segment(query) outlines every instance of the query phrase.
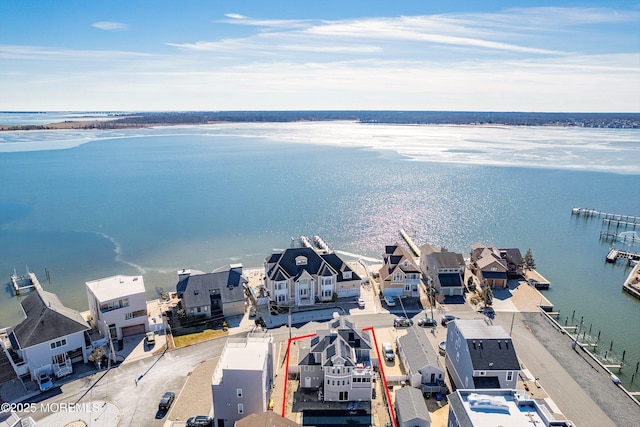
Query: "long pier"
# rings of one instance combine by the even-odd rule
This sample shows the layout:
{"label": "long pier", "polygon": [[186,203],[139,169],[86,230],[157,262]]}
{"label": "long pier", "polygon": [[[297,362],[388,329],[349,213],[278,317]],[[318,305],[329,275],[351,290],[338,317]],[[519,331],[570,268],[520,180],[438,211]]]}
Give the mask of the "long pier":
{"label": "long pier", "polygon": [[612,248],[609,252],[606,257],[606,261],[610,263],[615,263],[619,259],[623,259],[631,261],[640,261],[640,253],[633,252],[616,249]]}
{"label": "long pier", "polygon": [[407,243],[410,248],[416,256],[420,256],[421,252],[419,248],[408,235],[405,230],[402,227],[400,230],[400,234]]}
{"label": "long pier", "polygon": [[593,209],[573,207],[572,210],[572,215],[582,216],[587,217],[600,217],[609,220],[622,221],[627,222],[632,224],[640,222],[640,216],[626,215],[619,214],[613,213],[601,212]]}

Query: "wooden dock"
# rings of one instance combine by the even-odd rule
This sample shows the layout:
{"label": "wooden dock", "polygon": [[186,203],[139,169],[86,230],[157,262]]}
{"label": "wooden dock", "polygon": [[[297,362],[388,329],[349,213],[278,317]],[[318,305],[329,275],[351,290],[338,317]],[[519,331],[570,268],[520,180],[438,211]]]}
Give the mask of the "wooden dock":
{"label": "wooden dock", "polygon": [[407,243],[408,245],[415,255],[415,256],[419,257],[421,253],[420,249],[418,247],[408,235],[405,230],[402,227],[400,230],[400,234]]}
{"label": "wooden dock", "polygon": [[640,261],[640,253],[633,252],[616,249],[612,248],[609,252],[606,257],[606,261],[610,263],[615,263],[619,259],[624,259],[630,261]]}
{"label": "wooden dock", "polygon": [[640,222],[640,216],[626,215],[619,214],[613,213],[601,212],[593,209],[573,207],[572,210],[572,215],[582,216],[586,218],[593,217],[603,218],[609,220],[623,221],[630,223],[636,223],[636,224]]}
{"label": "wooden dock", "polygon": [[634,267],[625,281],[623,285],[623,290],[634,297],[640,299],[640,262],[634,266]]}
{"label": "wooden dock", "polygon": [[35,274],[27,271],[27,275],[19,276],[15,273],[10,276],[12,288],[16,296],[20,296],[21,293],[30,291],[34,289],[42,289],[42,288]]}

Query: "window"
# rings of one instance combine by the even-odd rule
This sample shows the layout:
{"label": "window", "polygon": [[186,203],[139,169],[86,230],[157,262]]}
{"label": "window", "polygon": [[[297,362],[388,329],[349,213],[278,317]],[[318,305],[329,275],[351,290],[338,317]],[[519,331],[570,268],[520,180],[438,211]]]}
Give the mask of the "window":
{"label": "window", "polygon": [[324,286],[332,286],[333,284],[333,277],[328,276],[326,277],[322,277],[321,280],[321,285]]}
{"label": "window", "polygon": [[393,275],[393,281],[398,282],[403,280],[403,276],[402,273],[398,272]]}
{"label": "window", "polygon": [[133,317],[134,317],[132,312],[130,312],[125,314],[125,319],[128,320],[133,319]]}
{"label": "window", "polygon": [[244,412],[244,408],[242,403],[239,403],[238,406],[238,414],[243,414]]}
{"label": "window", "polygon": [[513,379],[513,371],[507,371],[506,380],[508,381],[512,381]]}
{"label": "window", "polygon": [[62,339],[55,342],[50,343],[50,348],[53,349],[63,346],[64,346],[67,344],[66,339]]}
{"label": "window", "polygon": [[411,290],[411,286],[410,284],[406,284],[405,287],[405,291],[409,291]]}
{"label": "window", "polygon": [[237,391],[237,397],[239,398],[243,397],[243,390],[240,388],[238,388]]}

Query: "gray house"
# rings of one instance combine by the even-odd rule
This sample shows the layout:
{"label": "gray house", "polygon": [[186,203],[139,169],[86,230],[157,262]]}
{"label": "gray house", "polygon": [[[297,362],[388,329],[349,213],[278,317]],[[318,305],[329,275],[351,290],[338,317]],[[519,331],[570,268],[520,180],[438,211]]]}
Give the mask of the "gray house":
{"label": "gray house", "polygon": [[362,331],[343,317],[339,317],[331,322],[328,330],[318,331],[317,335],[311,339],[309,347],[301,347],[299,351],[298,365],[300,372],[300,388],[317,389],[322,393],[323,401],[370,401],[372,397],[374,374],[370,352],[372,348],[368,332]]}
{"label": "gray house", "polygon": [[242,275],[242,264],[230,264],[219,268],[210,273],[206,273],[184,269],[178,271],[178,282],[176,286],[178,296],[182,302],[182,306],[187,316],[208,318],[226,316],[243,315],[245,310],[245,287],[248,282]]}
{"label": "gray house", "polygon": [[447,389],[444,380],[445,370],[440,361],[434,349],[423,330],[412,327],[407,329],[407,334],[397,338],[397,346],[399,357],[402,362],[406,372],[408,382],[411,386],[419,389],[423,392],[440,392]]}
{"label": "gray house", "polygon": [[412,387],[404,387],[395,392],[395,400],[394,405],[396,413],[397,425],[401,427],[430,427],[431,421],[428,409],[422,394],[419,390]]}
{"label": "gray house", "polygon": [[434,287],[436,292],[446,296],[463,295],[464,291],[464,285],[463,281],[465,270],[465,261],[461,254],[450,252],[445,248],[438,248],[430,244],[426,244],[420,247],[421,252],[420,259],[420,268],[422,273],[430,284]]}
{"label": "gray house", "polygon": [[233,427],[235,422],[251,414],[258,414],[267,411],[274,379],[274,348],[273,337],[268,334],[250,334],[245,338],[229,338],[224,347],[218,363],[212,376],[212,391],[214,415],[214,426],[219,427]]}
{"label": "gray house", "polygon": [[511,338],[501,326],[490,326],[483,320],[463,320],[457,319],[448,323],[445,363],[453,389],[515,389],[520,366]]}

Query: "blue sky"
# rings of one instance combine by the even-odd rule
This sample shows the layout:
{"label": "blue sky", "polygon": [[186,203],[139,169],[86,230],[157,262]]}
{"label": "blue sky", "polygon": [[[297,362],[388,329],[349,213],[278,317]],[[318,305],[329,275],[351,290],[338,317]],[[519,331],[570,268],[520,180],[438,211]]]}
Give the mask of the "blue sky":
{"label": "blue sky", "polygon": [[87,110],[102,111],[181,110],[395,109],[400,110],[550,111],[640,112],[640,1],[457,1],[439,2],[419,0],[228,1],[222,0],[85,1],[65,0],[58,2],[0,1],[0,111]]}

